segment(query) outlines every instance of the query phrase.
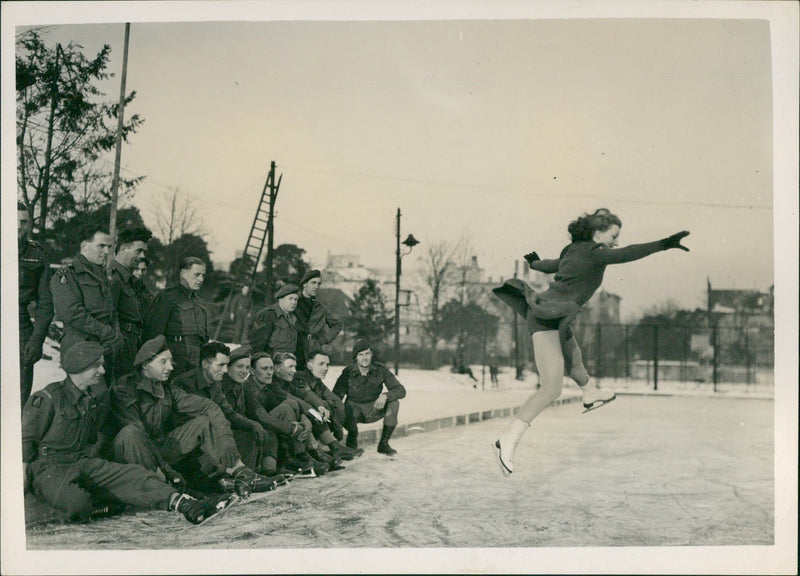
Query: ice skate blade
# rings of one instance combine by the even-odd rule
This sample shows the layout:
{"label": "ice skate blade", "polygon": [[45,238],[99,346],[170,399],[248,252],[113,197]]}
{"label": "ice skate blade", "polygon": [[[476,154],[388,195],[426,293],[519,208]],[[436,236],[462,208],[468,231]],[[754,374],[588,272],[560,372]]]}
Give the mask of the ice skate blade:
{"label": "ice skate blade", "polygon": [[492,448],[495,455],[496,460],[499,466],[501,471],[506,478],[513,472],[507,468],[503,462],[499,452],[501,452],[499,440],[497,440],[492,444]]}
{"label": "ice skate blade", "polygon": [[243,499],[236,494],[231,494],[230,498],[226,500],[222,500],[217,504],[218,510],[217,512],[211,515],[206,517],[200,522],[196,524],[192,524],[191,526],[197,526],[204,525],[214,520],[223,514],[232,506]]}
{"label": "ice skate blade", "polygon": [[584,408],[583,414],[597,409],[611,402],[616,399],[616,395],[611,398],[612,399],[607,400],[603,400],[597,401],[591,404],[583,404]]}

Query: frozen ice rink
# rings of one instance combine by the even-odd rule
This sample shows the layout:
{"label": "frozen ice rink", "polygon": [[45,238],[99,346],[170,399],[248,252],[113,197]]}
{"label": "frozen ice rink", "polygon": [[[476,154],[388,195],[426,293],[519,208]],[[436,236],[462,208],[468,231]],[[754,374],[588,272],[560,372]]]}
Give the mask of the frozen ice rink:
{"label": "frozen ice rink", "polygon": [[374,444],[347,469],[318,479],[303,480],[236,506],[204,526],[192,527],[176,514],[150,511],[76,525],[50,526],[28,529],[27,548],[80,550],[194,548],[344,548],[674,546],[767,545],[774,543],[773,400],[681,396],[665,397],[620,396],[613,404],[583,415],[579,403],[552,407],[543,412],[522,440],[515,459],[517,472],[505,479],[498,470],[490,445],[506,421],[492,420],[399,438],[391,442],[400,453],[393,461],[375,453]]}

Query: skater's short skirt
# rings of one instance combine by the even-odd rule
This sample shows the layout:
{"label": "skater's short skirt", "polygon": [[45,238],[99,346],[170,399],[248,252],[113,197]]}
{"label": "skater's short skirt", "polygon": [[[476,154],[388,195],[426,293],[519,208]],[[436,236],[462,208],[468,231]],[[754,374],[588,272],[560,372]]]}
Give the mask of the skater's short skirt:
{"label": "skater's short skirt", "polygon": [[[529,310],[526,316],[526,323],[528,331],[531,334],[542,331],[558,331],[561,318],[551,319],[544,319],[535,317],[531,310]],[[571,338],[573,334],[571,328],[567,328],[566,339]]]}

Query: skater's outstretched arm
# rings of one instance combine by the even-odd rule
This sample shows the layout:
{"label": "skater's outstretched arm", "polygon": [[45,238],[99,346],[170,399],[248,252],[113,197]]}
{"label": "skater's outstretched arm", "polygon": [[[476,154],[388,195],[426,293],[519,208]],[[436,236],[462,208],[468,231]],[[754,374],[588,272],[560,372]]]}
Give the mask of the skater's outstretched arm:
{"label": "skater's outstretched arm", "polygon": [[592,258],[595,264],[606,265],[624,263],[634,261],[645,257],[660,251],[676,248],[686,251],[690,250],[679,242],[685,237],[689,235],[689,231],[683,231],[666,238],[658,241],[647,243],[630,245],[622,248],[610,248],[599,243],[592,252]]}
{"label": "skater's outstretched arm", "polygon": [[536,252],[531,252],[523,256],[528,263],[530,268],[545,273],[553,273],[557,272],[561,259],[555,259],[541,260]]}

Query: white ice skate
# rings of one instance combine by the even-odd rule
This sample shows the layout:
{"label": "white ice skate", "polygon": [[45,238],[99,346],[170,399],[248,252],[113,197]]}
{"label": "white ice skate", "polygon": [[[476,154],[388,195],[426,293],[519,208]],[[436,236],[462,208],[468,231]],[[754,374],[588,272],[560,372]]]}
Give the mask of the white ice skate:
{"label": "white ice skate", "polygon": [[504,476],[508,476],[514,471],[513,456],[516,447],[521,437],[528,428],[529,424],[515,417],[507,430],[492,445],[497,461]]}
{"label": "white ice skate", "polygon": [[593,381],[589,381],[586,385],[582,387],[584,413],[597,409],[614,400],[616,396],[614,392],[610,390],[598,388]]}

